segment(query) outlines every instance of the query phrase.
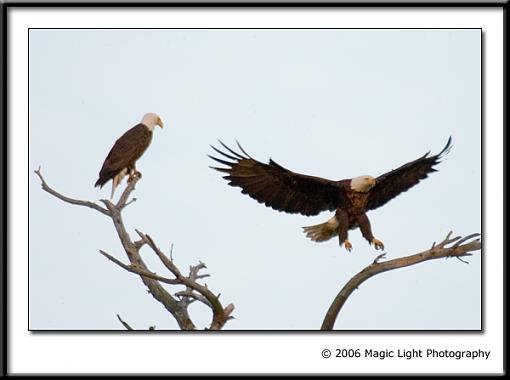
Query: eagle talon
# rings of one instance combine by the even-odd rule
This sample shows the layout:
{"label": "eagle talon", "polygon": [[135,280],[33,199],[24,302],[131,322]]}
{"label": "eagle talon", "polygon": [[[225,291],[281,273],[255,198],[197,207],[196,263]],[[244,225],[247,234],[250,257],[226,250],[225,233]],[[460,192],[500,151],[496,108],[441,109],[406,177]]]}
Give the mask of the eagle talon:
{"label": "eagle talon", "polygon": [[379,240],[374,238],[375,239],[372,239],[371,243],[374,244],[375,249],[378,250],[383,250],[384,248],[384,244],[380,241]]}
{"label": "eagle talon", "polygon": [[347,251],[351,252],[352,250],[352,244],[348,241],[347,240],[344,242],[344,246]]}
{"label": "eagle talon", "polygon": [[140,172],[136,171],[132,173],[128,178],[127,182],[130,183],[136,178],[134,177],[138,177],[139,179],[143,176],[142,175]]}

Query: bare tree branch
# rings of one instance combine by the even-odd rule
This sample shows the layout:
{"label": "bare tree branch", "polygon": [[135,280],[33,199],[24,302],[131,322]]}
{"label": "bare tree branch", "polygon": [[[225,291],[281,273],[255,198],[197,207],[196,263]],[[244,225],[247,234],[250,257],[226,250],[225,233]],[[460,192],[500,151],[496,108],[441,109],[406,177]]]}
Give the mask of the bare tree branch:
{"label": "bare tree branch", "polygon": [[[128,330],[134,330],[128,323],[123,320],[122,319],[118,313],[117,316],[117,317],[124,327]],[[148,330],[155,330],[155,326],[149,326]]]}
{"label": "bare tree branch", "polygon": [[[177,281],[189,288],[196,291],[208,301],[213,311],[213,320],[209,329],[212,330],[216,330],[221,329],[230,317],[230,315],[235,307],[231,304],[224,308],[216,295],[209,290],[206,285],[201,285],[194,280],[192,276],[198,276],[198,271],[203,268],[205,268],[205,264],[200,263],[195,267],[190,267],[190,277],[183,276],[175,264],[159,249],[150,236],[137,230],[136,231],[139,235],[152,249],[167,269],[175,275]],[[193,297],[190,292],[186,294],[196,299],[200,299],[200,297]]]}
{"label": "bare tree branch", "polygon": [[156,274],[137,267],[133,265],[127,265],[123,263],[107,253],[101,250],[99,250],[100,253],[119,266],[128,271],[139,275],[145,277],[158,281],[169,284],[174,285],[181,285],[180,281],[170,279],[160,276]]}
{"label": "bare tree branch", "polygon": [[188,302],[188,304],[190,304],[195,301],[199,301],[206,305],[206,306],[211,307],[211,305],[207,298],[195,292],[194,293],[192,289],[188,288],[186,290],[177,292],[173,295],[184,298],[184,302]]}
{"label": "bare tree branch", "polygon": [[35,174],[39,177],[41,181],[41,185],[43,190],[60,199],[68,203],[88,207],[96,210],[110,217],[110,213],[105,209],[93,202],[79,200],[67,197],[59,193],[54,190],[47,184],[42,175],[39,166],[38,170],[34,170]]}
{"label": "bare tree branch", "polygon": [[134,198],[130,201],[128,202],[127,200],[130,194],[134,189],[135,191],[135,186],[138,181],[141,177],[137,175],[135,175],[129,183],[125,190],[120,197],[116,205],[116,208],[120,211],[127,206],[137,200]]}
{"label": "bare tree branch", "polygon": [[[434,243],[430,249],[411,256],[399,258],[384,262],[379,262],[386,254],[379,255],[372,263],[357,274],[344,286],[335,298],[332,304],[327,312],[320,330],[332,330],[339,312],[352,292],[360,286],[365,281],[371,277],[383,272],[408,266],[435,259],[455,257],[466,263],[461,257],[472,256],[471,252],[481,250],[480,234],[476,233],[462,238],[460,236],[450,239],[452,232],[450,231],[444,240],[438,244]],[[452,247],[445,247],[453,242],[457,242]],[[461,244],[471,239],[476,239],[465,244]]]}
{"label": "bare tree branch", "polygon": [[[45,181],[38,168],[35,172],[41,180],[43,189],[52,195],[68,203],[92,208],[108,216],[112,219],[115,229],[130,263],[126,264],[100,249],[101,254],[125,270],[139,275],[143,282],[148,288],[153,297],[161,303],[171,313],[178,323],[180,328],[184,330],[192,330],[197,329],[188,314],[188,307],[192,300],[199,300],[212,309],[213,317],[209,330],[217,330],[222,328],[228,319],[232,319],[231,314],[235,307],[231,304],[224,308],[214,294],[204,285],[198,284],[198,280],[208,276],[207,274],[201,275],[197,273],[206,266],[201,262],[195,266],[190,266],[190,273],[188,277],[182,275],[178,268],[157,246],[151,237],[136,230],[141,239],[133,242],[123,224],[121,212],[125,207],[134,202],[136,198],[127,201],[140,177],[136,175],[132,177],[116,204],[106,199],[101,200],[106,209],[92,202],[73,199],[65,196],[50,188]],[[157,255],[165,266],[176,277],[171,279],[149,271],[140,254],[140,250],[146,243]],[[186,287],[186,291],[176,293],[175,298],[162,287],[161,283],[172,285],[182,285]]]}
{"label": "bare tree branch", "polygon": [[122,319],[119,315],[118,313],[117,316],[117,317],[124,327],[128,330],[133,330],[133,329],[129,324],[122,320]]}
{"label": "bare tree branch", "polygon": [[[181,297],[182,302],[186,302],[190,304],[195,301],[199,301],[212,308],[211,303],[207,299],[207,298],[200,294],[193,291],[193,289],[187,286],[186,290],[178,292],[173,295]],[[188,277],[191,281],[195,281],[195,282],[199,279],[208,277],[211,275],[207,274],[199,275],[199,271],[206,268],[205,264],[199,261],[199,264],[195,266],[190,266],[190,269]],[[171,262],[173,260],[170,258]]]}

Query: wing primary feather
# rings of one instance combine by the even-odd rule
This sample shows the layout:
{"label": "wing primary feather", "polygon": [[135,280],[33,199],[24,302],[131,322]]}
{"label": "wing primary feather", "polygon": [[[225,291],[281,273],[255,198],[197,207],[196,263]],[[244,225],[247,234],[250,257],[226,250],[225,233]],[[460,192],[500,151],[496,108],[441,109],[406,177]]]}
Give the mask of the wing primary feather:
{"label": "wing primary feather", "polygon": [[209,154],[208,157],[220,163],[231,167],[234,164],[232,163],[212,156],[210,156]]}
{"label": "wing primary feather", "polygon": [[222,172],[226,173],[230,173],[230,170],[232,169],[226,168],[221,168],[209,166],[209,168]]}
{"label": "wing primary feather", "polygon": [[237,139],[236,142],[241,151],[245,154],[248,158],[253,159],[242,147],[238,141]]}
{"label": "wing primary feather", "polygon": [[212,149],[213,149],[218,153],[230,159],[235,161],[239,161],[239,159],[238,158],[227,154],[221,151],[215,147],[211,145],[210,145]]}
{"label": "wing primary feather", "polygon": [[234,151],[227,146],[220,140],[218,138],[218,140],[223,147],[240,159],[247,159],[247,157],[245,157]]}
{"label": "wing primary feather", "polygon": [[437,156],[439,158],[441,158],[450,152],[450,151],[453,146],[451,143],[452,139],[452,137],[450,136],[445,147],[443,149]]}

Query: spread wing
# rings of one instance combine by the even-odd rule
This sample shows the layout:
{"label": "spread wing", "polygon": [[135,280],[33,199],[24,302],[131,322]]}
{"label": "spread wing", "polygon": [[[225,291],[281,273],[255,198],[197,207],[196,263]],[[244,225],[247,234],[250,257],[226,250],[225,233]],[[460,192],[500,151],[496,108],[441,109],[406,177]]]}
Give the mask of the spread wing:
{"label": "spread wing", "polygon": [[405,164],[398,168],[382,175],[376,178],[376,185],[370,190],[370,194],[367,201],[366,210],[373,210],[383,205],[395,197],[411,188],[427,177],[431,173],[437,171],[433,167],[439,163],[441,158],[449,152],[451,148],[451,136],[446,145],[439,154],[429,157],[429,152],[423,156],[415,160]]}
{"label": "spread wing", "polygon": [[334,210],[345,202],[345,181],[332,181],[318,177],[309,176],[295,173],[279,165],[270,158],[268,165],[251,158],[238,143],[240,149],[244,155],[237,153],[219,141],[228,153],[211,146],[216,152],[222,155],[222,159],[208,156],[214,160],[226,166],[226,168],[210,167],[228,175],[222,177],[228,180],[230,186],[236,186],[241,188],[243,193],[273,209],[290,213],[298,213],[309,216],[314,215],[326,210]]}

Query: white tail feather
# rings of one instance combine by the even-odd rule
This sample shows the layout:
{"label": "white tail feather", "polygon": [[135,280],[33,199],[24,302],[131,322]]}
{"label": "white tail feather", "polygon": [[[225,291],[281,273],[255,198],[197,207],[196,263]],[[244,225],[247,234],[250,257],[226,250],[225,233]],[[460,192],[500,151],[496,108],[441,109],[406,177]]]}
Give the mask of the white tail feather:
{"label": "white tail feather", "polygon": [[112,200],[115,190],[122,180],[126,175],[129,169],[125,168],[119,172],[113,179],[112,182],[112,187],[111,198]]}
{"label": "white tail feather", "polygon": [[316,242],[323,242],[328,240],[332,238],[338,234],[338,222],[334,216],[324,223],[316,225],[310,226],[302,227],[307,237]]}

